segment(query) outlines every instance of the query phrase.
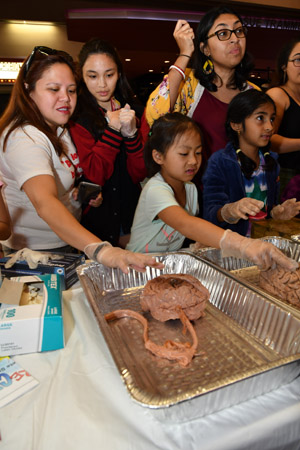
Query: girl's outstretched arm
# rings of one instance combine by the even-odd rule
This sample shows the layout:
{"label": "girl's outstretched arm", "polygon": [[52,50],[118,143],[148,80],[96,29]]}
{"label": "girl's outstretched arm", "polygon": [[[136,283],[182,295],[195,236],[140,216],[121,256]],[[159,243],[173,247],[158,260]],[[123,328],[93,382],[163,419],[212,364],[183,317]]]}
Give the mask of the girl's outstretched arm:
{"label": "girl's outstretched arm", "polygon": [[260,269],[265,270],[278,264],[287,270],[294,270],[299,267],[298,263],[284,255],[277,247],[270,243],[265,242],[258,239],[253,239],[242,236],[230,230],[225,231],[211,223],[199,218],[189,215],[184,209],[179,206],[171,206],[158,213],[159,218],[167,224],[180,232],[185,236],[206,245],[221,249],[224,256],[232,256],[249,260],[256,264]]}
{"label": "girl's outstretched arm", "polygon": [[178,231],[187,238],[194,240],[208,246],[219,248],[219,243],[224,233],[224,230],[205,220],[197,217],[192,216],[180,206],[170,206],[163,210],[158,214],[159,218],[168,225]]}

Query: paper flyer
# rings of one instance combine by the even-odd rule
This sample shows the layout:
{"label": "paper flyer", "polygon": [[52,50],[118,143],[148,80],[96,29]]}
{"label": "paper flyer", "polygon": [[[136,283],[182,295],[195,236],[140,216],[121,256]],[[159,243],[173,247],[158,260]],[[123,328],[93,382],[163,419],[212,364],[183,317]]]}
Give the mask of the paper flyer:
{"label": "paper flyer", "polygon": [[0,408],[7,404],[16,399],[39,384],[40,383],[25,370],[17,364],[14,360],[9,357],[0,358]]}

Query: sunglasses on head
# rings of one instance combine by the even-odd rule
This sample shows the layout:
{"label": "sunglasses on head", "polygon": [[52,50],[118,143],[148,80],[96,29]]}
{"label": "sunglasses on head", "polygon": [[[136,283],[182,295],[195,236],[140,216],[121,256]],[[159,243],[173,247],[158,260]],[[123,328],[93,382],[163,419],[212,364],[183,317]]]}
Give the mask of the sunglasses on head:
{"label": "sunglasses on head", "polygon": [[63,51],[54,49],[44,46],[36,46],[34,48],[25,64],[25,72],[24,76],[26,76],[32,64],[37,53],[39,53],[42,55],[47,56],[54,55],[58,55],[65,59],[68,64],[73,63],[73,58],[67,53]]}

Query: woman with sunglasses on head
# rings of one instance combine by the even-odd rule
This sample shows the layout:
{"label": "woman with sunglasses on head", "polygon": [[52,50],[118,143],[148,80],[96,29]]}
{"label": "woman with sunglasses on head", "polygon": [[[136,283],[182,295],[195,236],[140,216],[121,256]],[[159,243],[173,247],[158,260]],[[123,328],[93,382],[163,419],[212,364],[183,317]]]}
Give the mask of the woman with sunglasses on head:
{"label": "woman with sunglasses on head", "polygon": [[291,40],[284,45],[279,53],[277,61],[277,73],[279,82],[279,86],[271,88],[267,92],[273,99],[276,103],[277,113],[275,121],[275,132],[271,140],[273,150],[280,154],[278,160],[281,167],[280,174],[281,190],[283,191],[290,180],[295,176],[300,174],[300,72],[300,38],[296,38]]}
{"label": "woman with sunglasses on head", "polygon": [[146,116],[150,127],[154,120],[167,112],[178,111],[191,117],[201,126],[204,136],[203,162],[201,167],[204,171],[209,156],[214,152],[226,146],[225,122],[228,105],[232,98],[240,92],[254,86],[246,80],[252,67],[252,61],[246,51],[246,37],[247,31],[240,16],[224,5],[210,10],[204,15],[199,24],[195,33],[187,21],[179,20],[175,26],[174,37],[179,48],[179,55],[162,82],[149,97],[146,108]]}
{"label": "woman with sunglasses on head", "polygon": [[144,110],[143,105],[139,103],[133,93],[125,75],[120,57],[116,49],[108,42],[98,38],[94,38],[83,45],[79,55],[79,65],[82,72],[82,77],[79,87],[78,103],[70,128],[71,135],[76,146],[84,176],[90,181],[102,186],[103,201],[98,208],[87,208],[83,211],[82,224],[96,235],[102,237],[115,245],[125,247],[129,239],[133,218],[141,190],[140,183],[147,176],[143,158],[143,123],[145,127],[145,134],[148,134],[148,127],[146,122],[140,120]]}
{"label": "woman with sunglasses on head", "polygon": [[78,157],[67,128],[67,124],[76,104],[76,78],[72,58],[64,52],[58,51],[45,47],[36,47],[24,63],[14,86],[9,103],[0,121],[0,167],[1,177],[4,183],[4,195],[12,221],[12,234],[4,243],[8,253],[10,249],[17,251],[25,247],[33,250],[68,251],[67,245],[74,247],[86,253],[88,257],[111,267],[119,267],[126,273],[129,266],[143,271],[146,265],[156,265],[155,260],[142,255],[130,253],[102,241],[80,225],[78,221],[81,206],[73,197],[74,183],[80,171]]}

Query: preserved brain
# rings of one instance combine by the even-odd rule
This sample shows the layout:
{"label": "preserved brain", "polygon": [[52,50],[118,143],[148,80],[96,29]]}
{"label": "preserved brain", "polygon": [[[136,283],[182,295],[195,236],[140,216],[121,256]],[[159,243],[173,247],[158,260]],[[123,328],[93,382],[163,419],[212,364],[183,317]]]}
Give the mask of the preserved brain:
{"label": "preserved brain", "polygon": [[180,319],[183,325],[184,333],[187,328],[191,336],[193,342],[177,342],[169,340],[162,345],[155,344],[148,336],[148,322],[142,314],[131,310],[116,310],[104,315],[107,321],[130,317],[137,320],[142,324],[144,329],[143,336],[145,348],[158,357],[176,361],[182,366],[185,367],[189,365],[196,354],[198,345],[198,339],[194,328],[190,320],[195,320],[204,315],[204,310],[210,295],[208,290],[203,286],[201,282],[191,275],[185,274],[165,274],[152,279],[147,282],[140,297],[140,303],[143,311],[149,311],[154,318],[162,322],[173,319]]}
{"label": "preserved brain", "polygon": [[192,276],[187,274],[165,274],[148,281],[141,295],[141,306],[144,311],[149,311],[154,318],[160,321],[164,321],[179,318],[178,307],[180,307],[189,320],[195,320],[204,315],[204,310],[210,295],[208,291],[199,280]]}
{"label": "preserved brain", "polygon": [[281,267],[277,267],[274,269],[270,269],[266,271],[261,271],[260,273],[259,284],[261,288],[273,295],[280,298],[285,300],[294,305],[300,306],[300,268],[294,271],[286,271]]}

